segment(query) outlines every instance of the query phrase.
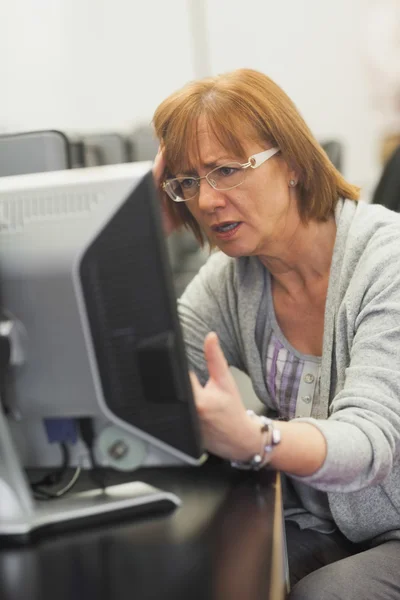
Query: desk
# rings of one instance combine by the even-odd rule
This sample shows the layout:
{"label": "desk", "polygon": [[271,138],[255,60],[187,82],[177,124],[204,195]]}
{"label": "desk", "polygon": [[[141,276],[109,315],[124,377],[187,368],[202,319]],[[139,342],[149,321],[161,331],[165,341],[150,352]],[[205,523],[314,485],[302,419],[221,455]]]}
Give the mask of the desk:
{"label": "desk", "polygon": [[[63,534],[44,537],[33,546],[0,550],[0,596],[2,600],[241,600],[282,600],[285,596],[284,547],[279,474],[266,471],[255,473],[237,471],[212,456],[201,468],[143,469],[137,472],[137,479],[176,493],[182,500],[182,506],[173,512],[125,519],[117,523],[72,531]],[[127,482],[128,477],[114,472],[108,484]]]}

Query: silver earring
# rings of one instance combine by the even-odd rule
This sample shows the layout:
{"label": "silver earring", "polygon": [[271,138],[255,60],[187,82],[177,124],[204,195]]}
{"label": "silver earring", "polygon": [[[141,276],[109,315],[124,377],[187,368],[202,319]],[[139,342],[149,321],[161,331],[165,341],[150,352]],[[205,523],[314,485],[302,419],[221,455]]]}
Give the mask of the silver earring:
{"label": "silver earring", "polygon": [[292,188],[293,187],[296,185],[296,181],[293,179],[292,178],[289,182],[289,184]]}

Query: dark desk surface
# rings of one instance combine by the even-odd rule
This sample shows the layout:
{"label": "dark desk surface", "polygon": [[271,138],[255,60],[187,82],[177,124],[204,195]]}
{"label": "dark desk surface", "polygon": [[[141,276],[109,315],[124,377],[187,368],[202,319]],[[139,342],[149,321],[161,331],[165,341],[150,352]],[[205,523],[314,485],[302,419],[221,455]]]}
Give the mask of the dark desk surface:
{"label": "dark desk surface", "polygon": [[[279,477],[273,472],[248,473],[235,471],[221,461],[213,458],[200,468],[146,469],[137,472],[137,479],[176,493],[183,502],[181,507],[169,513],[128,518],[116,523],[46,536],[31,546],[0,551],[0,600],[181,600],[263,600],[284,598],[285,587],[283,565],[282,527]],[[119,483],[129,479],[116,473],[108,483]]]}

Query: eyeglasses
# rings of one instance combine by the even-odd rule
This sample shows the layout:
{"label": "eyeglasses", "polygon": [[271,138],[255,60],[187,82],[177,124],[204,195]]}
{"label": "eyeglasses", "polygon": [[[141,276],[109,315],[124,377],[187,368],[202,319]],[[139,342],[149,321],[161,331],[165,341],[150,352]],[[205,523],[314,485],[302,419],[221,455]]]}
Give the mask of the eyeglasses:
{"label": "eyeglasses", "polygon": [[245,180],[248,168],[256,169],[278,152],[279,148],[276,147],[253,155],[249,158],[247,163],[231,162],[217,167],[204,176],[200,177],[183,176],[165,180],[162,186],[163,189],[174,202],[184,202],[193,198],[198,194],[201,180],[206,179],[210,186],[217,190],[222,191],[230,190],[241,185]]}

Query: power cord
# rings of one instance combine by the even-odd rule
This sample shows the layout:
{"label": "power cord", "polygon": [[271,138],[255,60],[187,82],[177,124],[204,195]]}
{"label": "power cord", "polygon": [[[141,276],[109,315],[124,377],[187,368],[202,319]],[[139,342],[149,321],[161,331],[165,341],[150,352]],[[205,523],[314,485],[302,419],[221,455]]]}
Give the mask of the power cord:
{"label": "power cord", "polygon": [[60,484],[68,470],[70,462],[70,453],[67,444],[64,443],[60,444],[63,457],[62,464],[60,468],[46,475],[39,481],[31,484],[31,488],[35,499],[40,500],[50,500],[60,498],[70,491],[76,483],[81,473],[81,467],[79,466],[76,468],[72,477],[68,483],[62,488],[56,491],[49,489],[44,489],[44,487],[42,486],[54,488],[55,486]]}
{"label": "power cord", "polygon": [[48,490],[44,490],[41,488],[35,488],[33,493],[36,500],[48,500],[57,499],[63,496],[72,489],[78,480],[81,473],[81,468],[79,465],[76,469],[71,479],[65,487],[53,492]]}
{"label": "power cord", "polygon": [[82,440],[87,448],[91,463],[91,467],[90,475],[93,481],[98,487],[104,491],[106,487],[103,470],[97,463],[94,451],[95,434],[93,424],[93,419],[89,417],[82,417],[78,419],[79,430]]}
{"label": "power cord", "polygon": [[51,486],[58,485],[62,480],[68,469],[69,463],[70,462],[69,451],[67,444],[61,442],[60,447],[62,454],[62,463],[60,467],[54,471],[45,475],[42,479],[37,482],[32,483],[31,486],[34,489],[43,486]]}

